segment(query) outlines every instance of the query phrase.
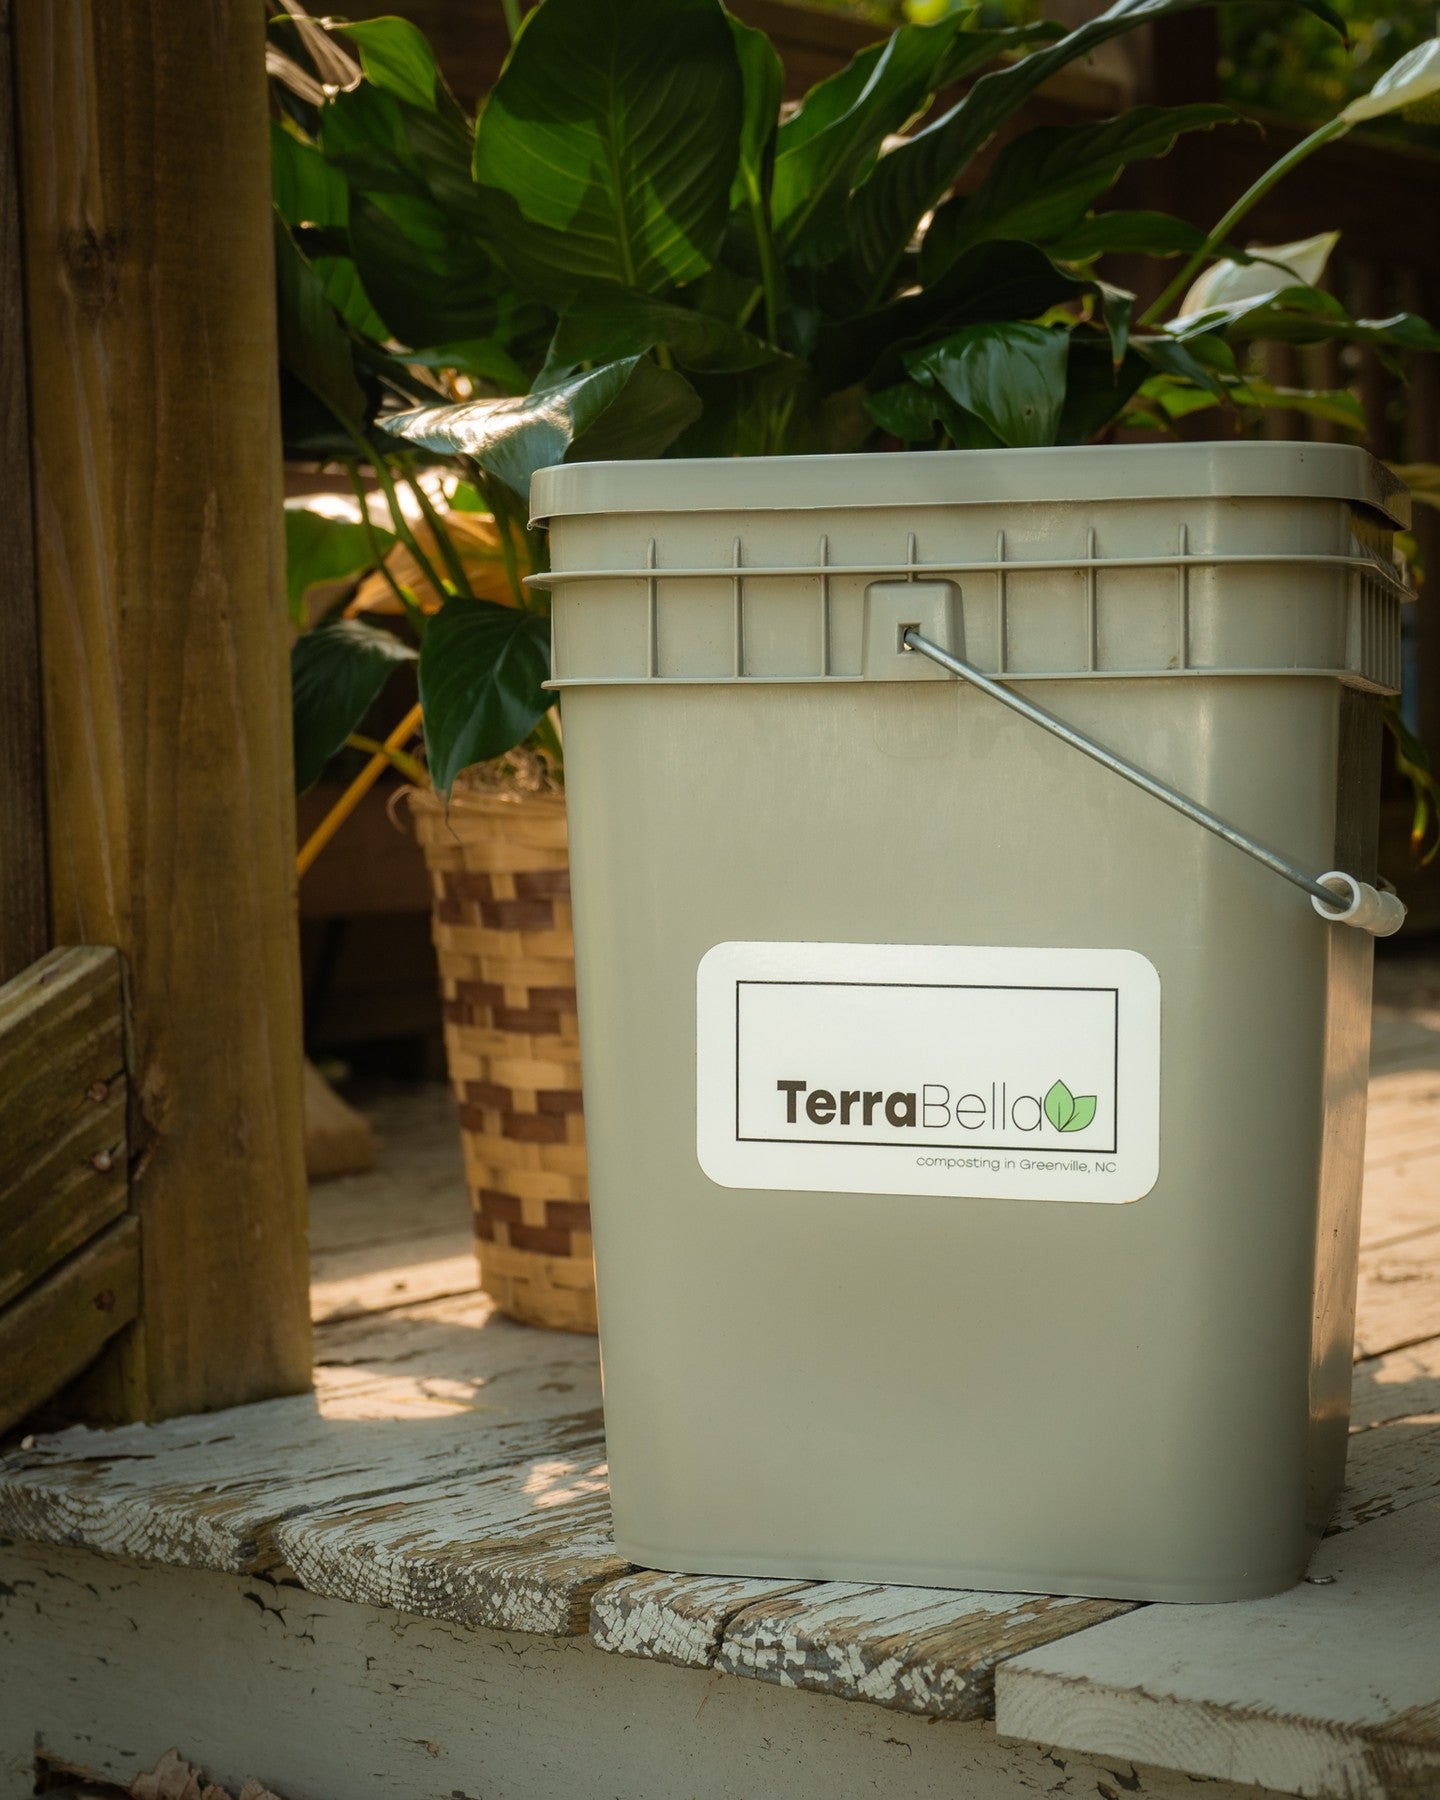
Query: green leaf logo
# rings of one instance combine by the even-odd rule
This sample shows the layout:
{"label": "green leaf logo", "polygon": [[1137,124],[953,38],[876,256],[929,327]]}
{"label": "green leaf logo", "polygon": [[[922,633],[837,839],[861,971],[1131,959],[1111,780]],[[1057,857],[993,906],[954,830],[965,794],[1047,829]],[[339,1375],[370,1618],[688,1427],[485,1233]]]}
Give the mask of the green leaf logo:
{"label": "green leaf logo", "polygon": [[1098,1101],[1094,1095],[1075,1096],[1063,1081],[1057,1080],[1046,1093],[1043,1104],[1046,1119],[1059,1132],[1076,1132],[1085,1129],[1094,1119]]}

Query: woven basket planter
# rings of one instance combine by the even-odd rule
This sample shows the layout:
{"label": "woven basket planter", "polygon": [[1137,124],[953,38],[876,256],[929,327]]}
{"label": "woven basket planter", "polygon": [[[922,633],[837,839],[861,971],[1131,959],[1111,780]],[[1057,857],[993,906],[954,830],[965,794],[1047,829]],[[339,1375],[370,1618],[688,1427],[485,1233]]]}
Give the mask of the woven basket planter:
{"label": "woven basket planter", "polygon": [[434,887],[433,934],[438,954],[449,1074],[457,1098],[482,1285],[507,1315],[530,1324],[581,1332],[597,1329],[583,1125],[565,807],[560,793],[515,794],[456,789],[447,811],[432,793],[415,792],[410,803]]}

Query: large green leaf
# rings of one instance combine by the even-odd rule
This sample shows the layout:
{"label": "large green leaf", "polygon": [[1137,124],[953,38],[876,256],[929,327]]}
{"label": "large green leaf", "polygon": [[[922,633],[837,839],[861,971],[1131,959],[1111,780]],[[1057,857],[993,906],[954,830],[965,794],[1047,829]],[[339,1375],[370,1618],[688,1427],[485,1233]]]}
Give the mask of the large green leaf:
{"label": "large green leaf", "polygon": [[813,243],[805,260],[815,261],[831,248],[849,189],[871,163],[888,135],[898,131],[926,106],[938,89],[962,79],[1005,53],[1054,36],[1057,28],[1048,24],[975,31],[965,29],[966,14],[956,13],[935,23],[903,25],[884,42],[861,51],[846,68],[816,86],[778,133],[772,199],[776,236],[782,247],[794,246],[807,231]]}
{"label": "large green leaf", "polygon": [[1022,447],[1054,444],[1065,399],[1069,334],[1065,330],[1024,323],[995,323],[972,325],[905,359],[908,371],[915,380],[938,387],[961,409],[975,417],[1006,446]]}
{"label": "large green leaf", "polygon": [[908,444],[934,445],[937,431],[944,433],[944,441],[954,448],[979,449],[1003,447],[1002,440],[977,417],[961,410],[940,387],[907,380],[866,398],[867,411],[883,429]]}
{"label": "large green leaf", "polygon": [[1098,297],[1097,283],[1058,267],[1042,250],[1031,244],[991,241],[964,253],[941,280],[905,295],[873,313],[823,327],[813,355],[817,372],[827,389],[867,378],[872,387],[883,386],[901,374],[900,356],[906,349],[935,341],[942,334],[974,323],[1034,320],[1056,304]]}
{"label": "large green leaf", "polygon": [[548,621],[534,612],[469,598],[450,598],[428,624],[420,657],[419,682],[431,779],[439,793],[447,795],[457,775],[470,766],[505,754],[527,737],[552,703],[544,688],[550,667]]}
{"label": "large green leaf", "polygon": [[447,113],[455,120],[464,117],[444,81],[428,41],[418,27],[406,19],[388,15],[359,22],[327,21],[327,28],[340,31],[358,47],[365,78],[376,87],[408,103],[430,111]]}
{"label": "large green leaf", "polygon": [[390,633],[354,620],[325,623],[299,637],[291,653],[292,693],[296,792],[303,792],[318,779],[327,763],[357,728],[399,663],[415,661],[416,652]]}
{"label": "large green leaf", "polygon": [[1089,443],[1118,419],[1144,381],[1149,367],[1132,348],[1116,363],[1109,340],[1078,329],[1071,333],[1067,362],[1065,399],[1054,441],[1061,445]]}
{"label": "large green leaf", "polygon": [[366,398],[356,374],[352,342],[318,276],[302,256],[284,223],[276,214],[274,235],[276,267],[279,350],[282,370],[307,393],[322,412],[348,431],[361,432],[367,412]]}
{"label": "large green leaf", "polygon": [[1178,107],[1142,106],[1113,119],[1078,127],[1036,127],[1003,148],[988,176],[973,195],[956,197],[939,209],[924,239],[920,268],[923,281],[936,280],[968,247],[990,238],[1020,239],[1044,245],[1076,225],[1130,163],[1166,155],[1182,133],[1233,121],[1236,116],[1224,106],[1198,104]]}
{"label": "large green leaf", "polygon": [[474,172],[491,242],[517,277],[543,297],[565,297],[588,281],[604,281],[653,292],[696,278],[710,266],[725,227],[738,157],[744,102],[736,45],[719,0],[546,0],[528,19],[484,108],[475,139]]}
{"label": "large green leaf", "polygon": [[768,190],[784,82],[784,67],[767,34],[727,14],[727,21],[732,34],[742,85],[742,109],[736,174],[731,197],[732,206],[749,206],[759,204]]}
{"label": "large green leaf", "polygon": [[[885,296],[908,242],[924,215],[933,209],[973,157],[1026,99],[1057,71],[1115,37],[1141,26],[1222,0],[1117,0],[1106,12],[1010,66],[982,75],[958,104],[880,160],[855,195],[847,213],[853,269],[859,287],[875,305]],[[1321,0],[1246,0],[1254,4],[1288,4],[1317,15],[1344,35],[1343,20]]]}
{"label": "large green leaf", "polygon": [[377,546],[382,555],[395,541],[393,533],[375,526],[368,532],[360,520],[318,510],[305,500],[286,501],[284,509],[287,599],[290,618],[297,624],[303,621],[305,595],[315,585],[341,581],[356,576],[374,564]]}
{"label": "large green leaf", "polygon": [[390,331],[400,341],[416,349],[481,338],[505,343],[507,295],[496,291],[510,285],[479,241],[449,227],[437,213],[420,203],[383,196],[356,195],[351,199],[350,242],[363,285]]}
{"label": "large green leaf", "polygon": [[328,162],[341,172],[350,189],[349,246],[366,293],[393,336],[416,349],[477,337],[508,341],[507,315],[515,312],[513,284],[481,241],[482,213],[470,171],[471,139],[461,116],[429,110],[368,83],[334,96],[322,112],[318,142]]}
{"label": "large green leaf", "polygon": [[[775,143],[784,82],[784,68],[766,33],[746,25],[727,13],[741,76],[743,101],[737,163],[730,199],[732,213],[726,240],[730,259],[751,270],[768,293],[766,310],[776,323],[780,301],[780,273],[774,250],[770,208]],[[736,317],[745,318],[752,298],[749,294]]]}
{"label": "large green leaf", "polygon": [[344,176],[326,160],[317,147],[278,122],[272,121],[270,129],[273,202],[282,219],[292,228],[303,226],[344,226],[348,217],[348,192]]}
{"label": "large green leaf", "polygon": [[1205,231],[1171,215],[1156,211],[1112,211],[1086,218],[1050,239],[1045,248],[1056,261],[1080,263],[1104,254],[1141,254],[1158,257],[1192,253],[1205,243]]}
{"label": "large green leaf", "polygon": [[630,290],[600,286],[580,293],[560,317],[546,366],[553,380],[572,374],[581,364],[606,362],[638,355],[662,344],[671,350],[677,363],[685,369],[714,373],[731,373],[760,366],[781,354],[760,339],[721,318]]}
{"label": "large green leaf", "polygon": [[[658,369],[646,358],[631,356],[603,365],[542,390],[518,398],[421,409],[386,419],[389,432],[442,454],[469,455],[526,501],[533,472],[565,460],[576,444],[603,442],[606,457],[659,456],[698,414],[701,406],[690,385],[677,372]],[[603,420],[606,428],[602,439],[597,435]]]}
{"label": "large green leaf", "polygon": [[1335,297],[1312,288],[1292,286],[1172,320],[1167,329],[1182,341],[1219,332],[1233,345],[1262,340],[1302,345],[1333,341],[1367,344],[1381,351],[1440,351],[1440,332],[1415,314],[1403,313],[1379,320],[1355,320]]}

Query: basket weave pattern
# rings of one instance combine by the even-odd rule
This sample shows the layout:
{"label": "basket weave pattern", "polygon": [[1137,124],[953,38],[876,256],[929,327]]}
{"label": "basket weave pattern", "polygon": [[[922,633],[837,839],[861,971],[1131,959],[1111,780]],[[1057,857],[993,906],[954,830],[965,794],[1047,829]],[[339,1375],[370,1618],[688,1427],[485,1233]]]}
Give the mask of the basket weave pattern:
{"label": "basket weave pattern", "polygon": [[528,1323],[588,1333],[596,1329],[564,799],[558,794],[495,794],[457,790],[447,811],[431,793],[413,796],[414,818],[433,884],[433,937],[438,952],[448,1066],[457,1100],[483,1288],[508,1315]]}

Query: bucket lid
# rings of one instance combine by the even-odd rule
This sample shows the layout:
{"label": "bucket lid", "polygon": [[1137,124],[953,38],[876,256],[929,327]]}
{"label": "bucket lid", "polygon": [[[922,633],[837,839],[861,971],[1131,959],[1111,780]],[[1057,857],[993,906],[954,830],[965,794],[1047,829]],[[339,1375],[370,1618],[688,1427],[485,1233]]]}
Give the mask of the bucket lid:
{"label": "bucket lid", "polygon": [[1281,441],[1243,441],[771,457],[614,461],[552,466],[536,472],[531,485],[532,523],[578,514],[780,510],[1197,498],[1325,498],[1365,505],[1401,528],[1410,525],[1409,490],[1369,453],[1355,446]]}

